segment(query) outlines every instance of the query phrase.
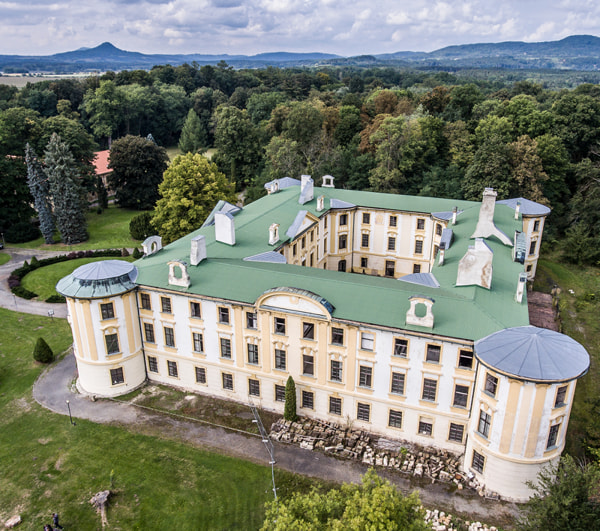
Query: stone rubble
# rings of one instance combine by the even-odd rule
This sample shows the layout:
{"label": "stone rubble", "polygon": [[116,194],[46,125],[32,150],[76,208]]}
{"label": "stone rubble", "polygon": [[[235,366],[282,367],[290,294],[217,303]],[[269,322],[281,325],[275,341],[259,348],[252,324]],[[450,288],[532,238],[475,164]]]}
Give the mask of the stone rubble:
{"label": "stone rubble", "polygon": [[5,522],[4,527],[7,529],[11,529],[15,527],[20,524],[22,520],[20,515],[15,515]]}
{"label": "stone rubble", "polygon": [[303,418],[296,422],[292,422],[281,419],[272,425],[270,436],[272,440],[293,444],[309,450],[318,450],[344,458],[358,460],[367,465],[394,469],[403,474],[448,483],[454,483],[458,490],[469,489],[477,491],[479,495],[491,499],[499,499],[499,495],[488,491],[476,479],[461,471],[460,467],[463,457],[446,450],[430,447],[424,448],[409,442],[389,439],[365,431],[313,419]]}
{"label": "stone rubble", "polygon": [[496,526],[488,526],[480,522],[463,521],[441,511],[435,510],[426,510],[425,522],[428,523],[433,531],[454,531],[467,529],[467,531],[497,531]]}

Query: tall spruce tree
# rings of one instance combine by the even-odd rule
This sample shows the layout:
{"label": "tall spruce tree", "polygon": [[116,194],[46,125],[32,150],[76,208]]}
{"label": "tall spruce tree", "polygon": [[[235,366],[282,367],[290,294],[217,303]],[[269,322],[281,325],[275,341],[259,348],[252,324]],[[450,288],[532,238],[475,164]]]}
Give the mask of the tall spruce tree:
{"label": "tall spruce tree", "polygon": [[34,200],[34,204],[38,214],[40,224],[40,228],[46,244],[54,244],[53,235],[56,227],[55,226],[50,198],[50,188],[47,176],[35,152],[28,143],[26,146],[26,161],[28,178],[27,182]]}
{"label": "tall spruce tree", "polygon": [[298,417],[297,416],[296,388],[295,383],[291,375],[286,382],[285,393],[284,419],[290,421],[296,421]]}
{"label": "tall spruce tree", "polygon": [[50,187],[50,191],[54,205],[56,224],[61,236],[62,243],[73,244],[84,241],[88,238],[82,198],[83,192],[76,164],[67,144],[62,141],[59,135],[53,134],[45,152],[45,165]]}
{"label": "tall spruce tree", "polygon": [[194,110],[195,109],[190,109],[184,123],[178,145],[182,153],[195,153],[200,151],[206,144],[206,134],[202,126],[200,119]]}

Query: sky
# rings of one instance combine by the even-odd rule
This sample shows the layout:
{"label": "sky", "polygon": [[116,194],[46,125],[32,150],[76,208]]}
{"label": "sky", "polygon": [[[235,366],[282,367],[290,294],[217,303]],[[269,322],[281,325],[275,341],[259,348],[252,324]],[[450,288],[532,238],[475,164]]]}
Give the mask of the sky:
{"label": "sky", "polygon": [[107,41],[121,49],[149,54],[160,53],[242,54],[249,55],[266,52],[323,52],[346,56],[404,51],[432,51],[449,45],[513,40],[531,42],[558,40],[570,35],[585,34],[600,36],[600,2],[596,0],[384,0],[33,0],[0,0],[0,54],[46,55],[95,46]]}

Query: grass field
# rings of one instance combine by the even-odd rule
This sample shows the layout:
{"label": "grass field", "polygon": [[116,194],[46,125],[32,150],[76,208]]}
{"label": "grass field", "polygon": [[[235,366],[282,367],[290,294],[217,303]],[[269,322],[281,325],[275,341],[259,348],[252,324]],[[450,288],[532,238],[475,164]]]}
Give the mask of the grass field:
{"label": "grass field", "polygon": [[[88,225],[87,229],[90,237],[87,241],[80,244],[70,246],[59,243],[52,245],[45,244],[43,238],[20,244],[7,244],[12,247],[61,251],[70,251],[111,248],[130,248],[140,246],[140,242],[132,239],[129,233],[129,223],[132,217],[140,213],[139,211],[124,209],[111,205],[101,214],[97,214],[95,209],[88,212],[86,216]],[[59,242],[59,237],[54,238]]]}
{"label": "grass field", "polygon": [[[57,282],[62,278],[68,275],[82,265],[92,262],[110,259],[116,259],[108,257],[95,257],[93,258],[84,258],[65,261],[39,268],[27,274],[22,280],[21,285],[37,294],[39,300],[44,300],[53,295],[57,295],[55,288]],[[132,256],[124,258],[117,258],[121,260],[133,261]]]}
{"label": "grass field", "polygon": [[0,265],[4,265],[6,263],[10,260],[10,254],[9,254],[6,252],[0,252]]}
{"label": "grass field", "polygon": [[[272,498],[270,468],[204,451],[182,443],[132,432],[116,426],[99,425],[79,419],[73,427],[67,417],[50,413],[32,400],[31,387],[43,368],[33,361],[31,354],[38,336],[43,336],[55,352],[61,352],[72,343],[67,320],[26,315],[0,309],[3,331],[0,337],[0,489],[0,523],[17,513],[24,519],[19,530],[40,530],[48,522],[53,511],[58,511],[65,529],[101,529],[100,517],[87,501],[99,490],[109,489],[114,493],[107,514],[110,529],[250,530],[259,528],[264,515],[264,503]],[[312,483],[308,480],[276,470],[276,480],[280,497],[297,490],[307,490]]]}

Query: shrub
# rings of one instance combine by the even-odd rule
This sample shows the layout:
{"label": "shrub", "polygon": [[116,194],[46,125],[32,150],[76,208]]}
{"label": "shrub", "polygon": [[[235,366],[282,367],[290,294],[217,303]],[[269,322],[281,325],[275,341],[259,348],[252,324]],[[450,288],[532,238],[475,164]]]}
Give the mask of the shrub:
{"label": "shrub", "polygon": [[133,252],[132,255],[134,259],[139,259],[143,256],[143,252],[139,250],[140,249],[136,247]]}
{"label": "shrub", "polygon": [[44,363],[49,363],[54,360],[54,355],[51,349],[44,339],[40,337],[37,341],[34,348],[33,355],[34,359],[39,362]]}
{"label": "shrub", "polygon": [[19,222],[8,228],[5,233],[5,238],[8,243],[22,243],[37,239],[41,234],[38,228],[28,222]]}
{"label": "shrub", "polygon": [[96,213],[99,215],[101,215],[103,211],[101,207],[99,207],[96,209]]}
{"label": "shrub", "polygon": [[285,394],[284,419],[290,421],[297,421],[296,406],[296,387],[293,379],[290,375],[286,383]]}
{"label": "shrub", "polygon": [[129,252],[126,248],[123,248],[121,252],[121,256],[124,257],[130,256],[128,255],[130,254]]}
{"label": "shrub", "polygon": [[20,285],[19,285],[17,286],[16,286],[11,289],[12,293],[22,298],[27,299],[32,299],[36,297],[37,297],[37,293],[31,291],[27,289]]}
{"label": "shrub", "polygon": [[30,266],[35,268],[39,267],[39,261],[36,256],[33,256],[30,263]]}
{"label": "shrub", "polygon": [[50,303],[66,303],[66,300],[64,296],[56,294],[53,294],[46,299],[45,302]]}
{"label": "shrub", "polygon": [[133,239],[140,240],[145,240],[149,236],[155,233],[155,232],[151,224],[152,212],[143,212],[133,217],[130,222],[129,227],[130,234]]}

